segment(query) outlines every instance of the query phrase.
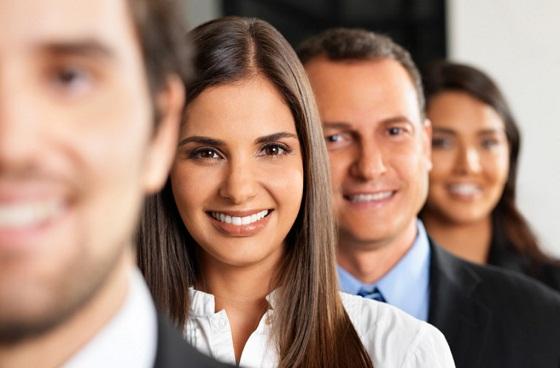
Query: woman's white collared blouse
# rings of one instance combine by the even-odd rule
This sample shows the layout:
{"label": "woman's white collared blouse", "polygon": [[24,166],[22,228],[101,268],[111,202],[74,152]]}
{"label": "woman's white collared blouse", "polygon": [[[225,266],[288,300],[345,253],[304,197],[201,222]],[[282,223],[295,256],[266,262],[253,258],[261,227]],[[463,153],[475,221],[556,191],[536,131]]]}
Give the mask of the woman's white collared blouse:
{"label": "woman's white collared blouse", "polygon": [[[446,368],[455,367],[447,342],[439,330],[425,322],[416,319],[390,305],[357,296],[341,293],[342,302],[375,367],[406,368],[419,367]],[[230,325],[225,309],[216,313],[213,295],[190,288],[191,308],[184,330],[184,338],[199,350],[215,359],[232,364],[236,364]],[[275,343],[271,338],[271,328],[270,323],[274,307],[274,292],[266,297],[271,307],[263,316],[257,328],[248,339],[242,353],[239,365],[243,367],[276,367],[278,362],[278,355]]]}

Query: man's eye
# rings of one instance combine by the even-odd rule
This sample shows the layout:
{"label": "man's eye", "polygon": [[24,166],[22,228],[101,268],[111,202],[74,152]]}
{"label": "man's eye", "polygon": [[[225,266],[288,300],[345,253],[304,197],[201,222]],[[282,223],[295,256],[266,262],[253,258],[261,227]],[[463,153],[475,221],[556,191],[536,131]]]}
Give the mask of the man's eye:
{"label": "man's eye", "polygon": [[332,150],[346,147],[353,142],[353,135],[349,132],[340,132],[338,133],[325,135],[325,139],[326,145],[329,150]]}
{"label": "man's eye", "polygon": [[74,67],[64,67],[51,71],[51,81],[56,88],[75,93],[81,93],[86,91],[92,86],[93,79],[90,73],[80,68]]}
{"label": "man's eye", "polygon": [[325,138],[325,140],[329,143],[334,143],[342,141],[342,135],[338,134],[334,134],[332,135],[327,135]]}
{"label": "man's eye", "polygon": [[388,130],[388,134],[392,136],[397,136],[402,134],[403,132],[404,134],[404,129],[400,127],[390,127]]}

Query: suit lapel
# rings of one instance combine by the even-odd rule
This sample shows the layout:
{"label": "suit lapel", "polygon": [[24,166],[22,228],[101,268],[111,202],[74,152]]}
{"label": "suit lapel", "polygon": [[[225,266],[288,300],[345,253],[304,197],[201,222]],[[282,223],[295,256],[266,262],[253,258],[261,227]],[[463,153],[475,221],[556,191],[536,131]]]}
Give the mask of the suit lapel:
{"label": "suit lapel", "polygon": [[476,290],[481,279],[469,268],[467,263],[456,258],[439,247],[430,239],[431,252],[430,297],[429,322],[438,328],[445,336],[451,348],[457,367],[482,367],[481,359],[485,344],[485,340],[491,320],[491,311],[482,303],[476,299]]}

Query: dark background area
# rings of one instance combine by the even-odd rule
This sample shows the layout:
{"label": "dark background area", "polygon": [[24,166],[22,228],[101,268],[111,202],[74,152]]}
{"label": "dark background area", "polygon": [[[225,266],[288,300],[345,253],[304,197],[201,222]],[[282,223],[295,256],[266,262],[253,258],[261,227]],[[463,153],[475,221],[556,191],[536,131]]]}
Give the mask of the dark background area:
{"label": "dark background area", "polygon": [[222,0],[222,14],[227,15],[235,15],[256,17],[266,20],[278,29],[288,40],[295,47],[305,38],[328,28],[340,26],[363,28],[388,35],[411,52],[416,63],[421,67],[433,60],[447,57],[446,22],[445,0],[265,0]]}

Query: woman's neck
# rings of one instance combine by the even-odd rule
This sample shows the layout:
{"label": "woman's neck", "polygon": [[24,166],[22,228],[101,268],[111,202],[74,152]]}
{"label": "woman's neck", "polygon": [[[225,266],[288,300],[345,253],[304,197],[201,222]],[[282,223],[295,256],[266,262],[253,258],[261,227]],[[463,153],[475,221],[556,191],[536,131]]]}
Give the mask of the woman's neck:
{"label": "woman's neck", "polygon": [[440,245],[456,256],[478,264],[483,264],[487,263],[492,234],[492,226],[490,217],[475,222],[465,223],[454,223],[442,220],[428,214],[423,215],[423,221],[430,236]]}
{"label": "woman's neck", "polygon": [[254,265],[246,267],[237,267],[206,262],[203,270],[204,280],[203,291],[213,294],[215,301],[215,311],[225,310],[229,320],[231,328],[236,362],[239,363],[243,349],[252,332],[256,330],[261,319],[268,308],[266,297],[273,289],[277,265]]}

